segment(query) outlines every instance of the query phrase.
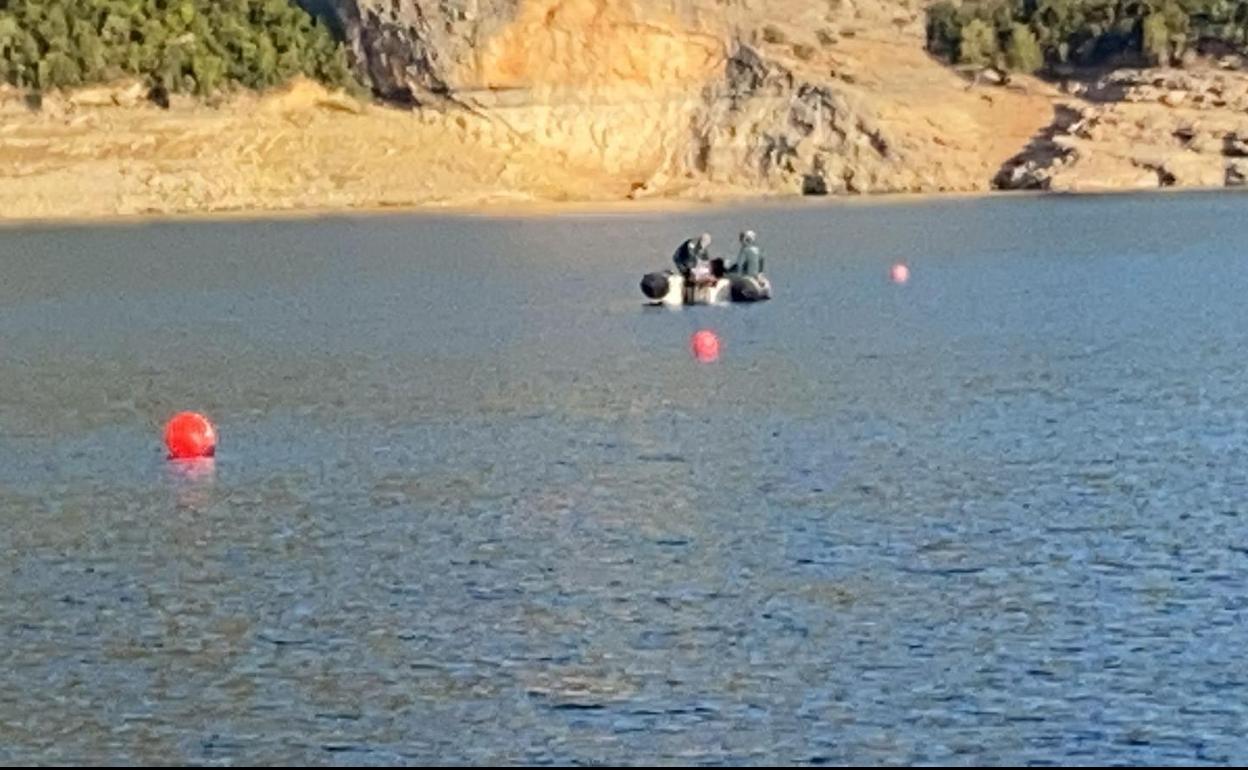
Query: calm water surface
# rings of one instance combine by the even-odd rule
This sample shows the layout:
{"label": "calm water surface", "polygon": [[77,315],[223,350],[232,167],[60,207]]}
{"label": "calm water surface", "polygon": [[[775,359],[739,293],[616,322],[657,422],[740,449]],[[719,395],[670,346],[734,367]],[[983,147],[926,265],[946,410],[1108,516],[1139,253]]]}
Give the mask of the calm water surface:
{"label": "calm water surface", "polygon": [[[0,763],[239,764],[617,763],[698,764],[1229,764],[1248,762],[1248,197],[1196,195],[751,208],[662,216],[572,215],[550,219],[371,217],[0,231]],[[709,228],[724,251],[742,226],[758,230],[779,296],[766,305],[665,311],[641,307],[641,273],[667,264],[678,240]],[[211,414],[222,438],[215,463],[167,463],[159,439],[164,419],[188,407]],[[703,366],[689,355],[689,336],[705,327],[722,338],[721,361]],[[888,266],[904,258],[913,270],[906,287],[887,282]]]}

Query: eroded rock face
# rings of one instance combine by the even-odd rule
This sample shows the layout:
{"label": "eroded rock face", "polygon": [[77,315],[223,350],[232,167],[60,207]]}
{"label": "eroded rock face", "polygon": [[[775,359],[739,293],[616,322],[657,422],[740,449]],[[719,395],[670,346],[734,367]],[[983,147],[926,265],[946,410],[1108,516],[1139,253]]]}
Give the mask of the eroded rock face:
{"label": "eroded rock face", "polygon": [[509,22],[516,12],[521,0],[309,0],[304,4],[320,13],[331,15],[341,28],[358,67],[382,98],[401,103],[424,103],[431,96],[445,95],[462,85],[455,78],[472,59],[480,41]]}
{"label": "eroded rock face", "polygon": [[552,84],[586,86],[612,79],[669,87],[675,77],[689,84],[705,66],[704,49],[713,49],[722,60],[724,44],[714,36],[728,24],[688,22],[702,6],[717,7],[715,0],[469,0],[303,0],[338,21],[358,65],[384,99],[419,102],[420,94],[444,94],[490,87],[525,88]]}
{"label": "eroded rock face", "polygon": [[[815,195],[985,188],[987,173],[970,174],[965,159],[944,160],[930,138],[916,140],[904,126],[885,127],[870,91],[852,72],[877,73],[874,65],[836,54],[841,38],[852,38],[862,10],[842,3],[823,6],[777,0],[303,0],[329,9],[344,31],[358,65],[383,99],[412,106],[465,106],[521,140],[559,149],[571,163],[619,176],[642,193],[661,195],[677,190],[725,185],[736,190]],[[920,14],[904,3],[880,0],[881,24],[910,26]]]}
{"label": "eroded rock face", "polygon": [[804,194],[857,193],[914,189],[918,176],[875,119],[867,105],[826,83],[806,82],[783,65],[767,59],[751,46],[739,44],[727,61],[723,77],[706,88],[704,109],[697,115],[688,167],[713,181]]}

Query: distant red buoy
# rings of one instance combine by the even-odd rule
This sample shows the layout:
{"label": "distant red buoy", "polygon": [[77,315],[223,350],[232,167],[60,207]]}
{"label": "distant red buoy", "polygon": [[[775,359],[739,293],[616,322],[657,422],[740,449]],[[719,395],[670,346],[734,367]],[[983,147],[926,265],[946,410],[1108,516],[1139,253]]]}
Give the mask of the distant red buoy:
{"label": "distant red buoy", "polygon": [[892,266],[890,273],[890,277],[893,282],[899,284],[904,284],[908,282],[910,275],[909,267],[903,263],[898,263]]}
{"label": "distant red buoy", "polygon": [[216,440],[216,432],[210,421],[202,415],[194,412],[182,412],[171,418],[165,429],[165,441],[171,459],[184,459],[211,457],[215,454]]}
{"label": "distant red buoy", "polygon": [[699,361],[705,363],[713,362],[718,359],[720,350],[720,342],[715,333],[708,330],[700,330],[693,335],[691,343],[694,356]]}

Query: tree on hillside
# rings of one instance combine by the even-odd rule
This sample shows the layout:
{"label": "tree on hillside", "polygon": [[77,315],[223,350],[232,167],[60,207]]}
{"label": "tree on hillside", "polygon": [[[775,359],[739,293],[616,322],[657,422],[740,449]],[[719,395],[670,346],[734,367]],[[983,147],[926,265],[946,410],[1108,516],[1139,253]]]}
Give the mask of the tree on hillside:
{"label": "tree on hillside", "polygon": [[135,75],[169,91],[209,94],[231,87],[262,88],[278,85],[302,74],[331,85],[358,89],[343,46],[331,36],[328,26],[289,0],[0,0],[0,78],[16,86],[40,89],[64,88]]}

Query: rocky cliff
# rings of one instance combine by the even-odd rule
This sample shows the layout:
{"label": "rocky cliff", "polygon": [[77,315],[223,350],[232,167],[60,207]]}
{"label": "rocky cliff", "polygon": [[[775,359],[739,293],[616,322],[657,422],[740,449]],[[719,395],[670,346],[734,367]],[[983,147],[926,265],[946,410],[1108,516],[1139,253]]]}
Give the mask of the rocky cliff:
{"label": "rocky cliff", "polygon": [[[787,0],[321,0],[331,6],[365,72],[386,98],[437,108],[453,105],[471,110],[522,138],[560,150],[573,165],[594,166],[625,178],[634,195],[716,190],[819,194],[984,189],[1010,153],[996,150],[982,119],[1027,101],[1012,92],[991,96],[941,93],[958,90],[964,81],[922,54],[920,4],[903,0],[800,2]],[[1025,137],[1047,120],[1043,114],[1023,128]],[[1006,141],[1021,138],[1007,125]]]}

